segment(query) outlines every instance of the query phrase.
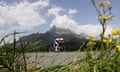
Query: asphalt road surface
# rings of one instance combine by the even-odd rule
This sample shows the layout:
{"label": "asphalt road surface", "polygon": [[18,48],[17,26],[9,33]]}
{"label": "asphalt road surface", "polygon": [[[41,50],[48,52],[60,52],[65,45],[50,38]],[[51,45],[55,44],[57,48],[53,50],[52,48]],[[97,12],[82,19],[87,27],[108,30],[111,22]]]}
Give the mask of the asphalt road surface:
{"label": "asphalt road surface", "polygon": [[47,67],[49,67],[57,65],[61,65],[69,63],[75,59],[73,58],[81,59],[85,57],[85,53],[83,52],[44,52],[46,53],[42,52],[43,53],[40,52],[38,53],[26,53],[26,56],[27,64],[29,64],[33,66],[38,63],[39,63],[39,64],[42,68]]}

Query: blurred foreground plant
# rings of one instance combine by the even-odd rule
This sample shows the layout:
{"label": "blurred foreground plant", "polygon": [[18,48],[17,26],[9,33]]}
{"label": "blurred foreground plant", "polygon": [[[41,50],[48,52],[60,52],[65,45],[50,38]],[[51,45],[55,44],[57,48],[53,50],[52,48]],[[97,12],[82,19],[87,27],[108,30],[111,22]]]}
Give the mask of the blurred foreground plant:
{"label": "blurred foreground plant", "polygon": [[[27,72],[27,67],[25,66],[27,66],[26,62],[26,58],[24,53],[28,51],[30,49],[34,47],[38,44],[38,42],[32,43],[30,42],[26,44],[21,40],[19,41],[21,42],[17,42],[16,39],[16,35],[20,34],[23,32],[18,32],[14,31],[14,33],[9,34],[5,36],[1,39],[0,44],[1,45],[0,48],[0,72]],[[7,41],[5,39],[10,36],[13,36],[13,42],[12,43],[6,42]]]}
{"label": "blurred foreground plant", "polygon": [[91,1],[95,8],[97,13],[98,13],[98,20],[100,23],[102,27],[102,32],[100,36],[101,36],[101,42],[104,38],[105,32],[106,31],[106,27],[109,21],[113,19],[113,15],[111,13],[112,6],[110,4],[109,0],[101,0],[101,1],[96,3],[96,1],[95,0],[91,0]]}

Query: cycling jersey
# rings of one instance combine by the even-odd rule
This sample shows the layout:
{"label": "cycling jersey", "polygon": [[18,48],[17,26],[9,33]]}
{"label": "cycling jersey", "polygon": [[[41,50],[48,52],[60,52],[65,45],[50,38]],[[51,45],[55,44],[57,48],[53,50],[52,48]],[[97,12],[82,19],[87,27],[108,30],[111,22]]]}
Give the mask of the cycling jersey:
{"label": "cycling jersey", "polygon": [[54,41],[55,45],[56,44],[64,43],[64,42],[63,38],[56,38]]}

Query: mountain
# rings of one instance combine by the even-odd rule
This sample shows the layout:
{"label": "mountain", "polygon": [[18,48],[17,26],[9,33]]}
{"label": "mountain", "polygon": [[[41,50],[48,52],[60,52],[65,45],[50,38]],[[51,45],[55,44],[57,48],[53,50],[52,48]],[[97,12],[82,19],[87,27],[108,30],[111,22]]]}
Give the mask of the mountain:
{"label": "mountain", "polygon": [[47,33],[51,33],[58,34],[75,34],[75,33],[68,29],[63,28],[59,28],[55,26],[51,27],[53,28],[49,28],[51,29],[47,31]]}
{"label": "mountain", "polygon": [[26,42],[33,42],[40,41],[40,42],[37,46],[36,48],[32,49],[32,51],[37,51],[35,50],[39,51],[37,50],[42,51],[48,51],[48,49],[51,48],[49,47],[53,45],[53,40],[57,37],[63,37],[64,38],[66,51],[70,51],[74,50],[72,51],[79,49],[80,45],[87,40],[85,39],[87,35],[83,34],[76,34],[70,30],[68,29],[58,28],[54,26],[46,32],[44,33],[34,33],[27,36],[24,36],[20,38]]}

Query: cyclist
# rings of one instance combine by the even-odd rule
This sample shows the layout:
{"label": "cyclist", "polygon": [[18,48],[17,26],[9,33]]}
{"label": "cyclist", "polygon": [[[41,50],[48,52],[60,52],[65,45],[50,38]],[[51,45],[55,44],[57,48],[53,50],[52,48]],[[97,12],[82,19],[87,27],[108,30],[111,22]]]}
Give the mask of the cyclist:
{"label": "cyclist", "polygon": [[64,44],[64,39],[62,38],[56,38],[55,37],[54,42],[55,51],[58,51],[58,47]]}

